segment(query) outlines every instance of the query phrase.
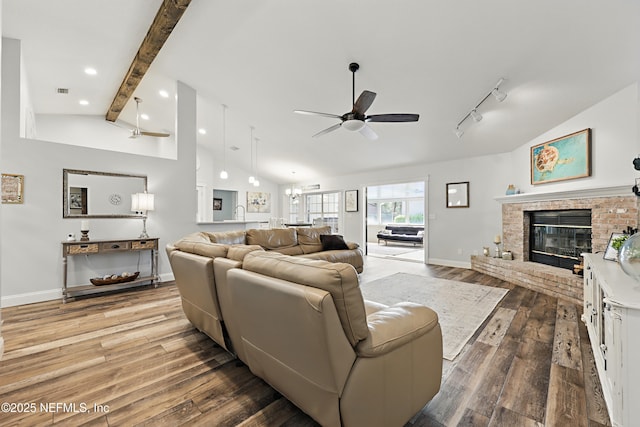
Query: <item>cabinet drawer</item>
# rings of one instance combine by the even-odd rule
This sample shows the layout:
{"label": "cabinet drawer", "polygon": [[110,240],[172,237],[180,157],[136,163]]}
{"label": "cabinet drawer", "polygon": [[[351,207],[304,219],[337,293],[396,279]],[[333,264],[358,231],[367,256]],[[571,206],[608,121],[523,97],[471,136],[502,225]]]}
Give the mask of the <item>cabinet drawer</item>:
{"label": "cabinet drawer", "polygon": [[132,249],[135,250],[152,249],[156,249],[156,240],[142,240],[140,241],[135,241],[131,242],[132,244]]}
{"label": "cabinet drawer", "polygon": [[67,253],[71,255],[78,254],[82,254],[99,253],[99,245],[95,243],[88,243],[86,244],[69,245],[67,248]]}
{"label": "cabinet drawer", "polygon": [[129,241],[116,241],[112,242],[104,242],[100,244],[100,252],[121,251],[126,251],[130,250],[130,246],[131,242]]}

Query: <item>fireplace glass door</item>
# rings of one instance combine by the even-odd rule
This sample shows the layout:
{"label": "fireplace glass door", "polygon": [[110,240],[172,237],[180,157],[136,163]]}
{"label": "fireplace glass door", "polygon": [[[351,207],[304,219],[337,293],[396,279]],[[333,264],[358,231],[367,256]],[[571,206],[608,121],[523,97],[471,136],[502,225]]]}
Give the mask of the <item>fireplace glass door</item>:
{"label": "fireplace glass door", "polygon": [[553,211],[531,212],[530,260],[558,267],[572,269],[574,264],[579,264],[580,254],[584,252],[591,252],[591,215],[589,210],[571,210],[569,211]]}

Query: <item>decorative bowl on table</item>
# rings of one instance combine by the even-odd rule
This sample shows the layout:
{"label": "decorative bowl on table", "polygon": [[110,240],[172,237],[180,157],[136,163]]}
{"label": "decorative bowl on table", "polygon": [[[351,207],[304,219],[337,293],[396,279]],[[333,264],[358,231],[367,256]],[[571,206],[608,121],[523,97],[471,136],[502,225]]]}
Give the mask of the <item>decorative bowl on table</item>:
{"label": "decorative bowl on table", "polygon": [[108,275],[103,277],[97,278],[91,278],[90,281],[93,285],[98,286],[116,284],[130,282],[136,280],[141,272],[136,272],[134,273],[123,273],[120,275]]}

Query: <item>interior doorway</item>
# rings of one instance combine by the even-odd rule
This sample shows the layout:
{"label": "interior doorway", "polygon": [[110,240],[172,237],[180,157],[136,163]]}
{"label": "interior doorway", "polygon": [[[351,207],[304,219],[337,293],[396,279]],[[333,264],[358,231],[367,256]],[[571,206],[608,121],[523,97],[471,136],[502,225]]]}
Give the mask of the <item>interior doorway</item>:
{"label": "interior doorway", "polygon": [[368,186],[366,190],[366,225],[365,229],[366,239],[366,254],[370,256],[425,263],[426,236],[425,231],[426,203],[426,185],[424,181],[411,182]]}

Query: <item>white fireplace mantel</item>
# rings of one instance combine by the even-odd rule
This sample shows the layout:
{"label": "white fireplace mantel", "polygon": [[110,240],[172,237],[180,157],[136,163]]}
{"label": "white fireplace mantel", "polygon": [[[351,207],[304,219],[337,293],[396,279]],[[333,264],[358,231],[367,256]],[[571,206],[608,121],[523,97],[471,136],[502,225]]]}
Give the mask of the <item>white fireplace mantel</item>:
{"label": "white fireplace mantel", "polygon": [[630,184],[622,186],[589,188],[562,191],[526,193],[494,197],[494,199],[500,203],[517,203],[555,200],[570,199],[596,198],[601,197],[629,196],[633,194]]}

